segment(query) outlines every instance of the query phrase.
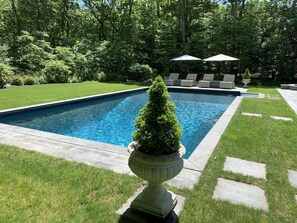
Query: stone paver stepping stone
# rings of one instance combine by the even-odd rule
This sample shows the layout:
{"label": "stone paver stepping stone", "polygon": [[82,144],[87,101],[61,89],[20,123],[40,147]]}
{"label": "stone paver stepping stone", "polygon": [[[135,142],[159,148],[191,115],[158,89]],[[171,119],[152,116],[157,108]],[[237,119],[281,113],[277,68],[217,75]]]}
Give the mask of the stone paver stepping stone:
{"label": "stone paver stepping stone", "polygon": [[262,114],[253,113],[243,112],[242,111],[242,115],[254,117],[262,117]]}
{"label": "stone paver stepping stone", "polygon": [[293,119],[291,118],[284,117],[274,116],[270,116],[272,119],[286,121],[293,121]]}
{"label": "stone paver stepping stone", "polygon": [[229,171],[235,173],[239,173],[248,176],[253,176],[251,177],[266,179],[266,165],[261,163],[249,161],[241,159],[231,157],[227,157],[225,161],[223,170],[225,171]]}
{"label": "stone paver stepping stone", "polygon": [[266,211],[268,211],[268,205],[267,200],[265,196],[265,191],[260,188],[256,186],[238,182],[233,181],[221,178],[218,178],[218,182],[215,188],[215,190],[213,195],[213,199],[219,200],[228,201],[234,204],[241,204],[251,208],[260,209]]}
{"label": "stone paver stepping stone", "polygon": [[267,99],[278,100],[282,99],[278,96],[267,94],[266,95]]}
{"label": "stone paver stepping stone", "polygon": [[288,170],[289,181],[292,186],[297,188],[297,171],[292,170]]}

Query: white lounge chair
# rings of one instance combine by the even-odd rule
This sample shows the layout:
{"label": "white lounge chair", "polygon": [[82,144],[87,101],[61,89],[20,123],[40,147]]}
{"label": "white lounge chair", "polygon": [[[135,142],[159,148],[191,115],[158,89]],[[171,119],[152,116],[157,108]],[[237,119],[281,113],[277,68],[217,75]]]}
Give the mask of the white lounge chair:
{"label": "white lounge chair", "polygon": [[169,77],[167,77],[169,78],[164,80],[165,84],[171,86],[176,85],[178,81],[177,82],[179,75],[179,73],[170,73]]}
{"label": "white lounge chair", "polygon": [[197,78],[197,74],[193,73],[189,74],[188,73],[186,79],[182,80],[181,81],[181,86],[185,86],[189,87],[193,86],[197,84],[196,80]]}
{"label": "white lounge chair", "polygon": [[211,80],[212,82],[214,78],[214,74],[204,74],[204,76],[202,80],[200,80],[198,86],[201,88],[209,88],[211,85]]}
{"label": "white lounge chair", "polygon": [[235,80],[235,75],[231,75],[225,74],[227,75],[224,75],[223,81],[220,82],[220,88],[229,89],[230,89],[234,88],[235,84],[234,82]]}

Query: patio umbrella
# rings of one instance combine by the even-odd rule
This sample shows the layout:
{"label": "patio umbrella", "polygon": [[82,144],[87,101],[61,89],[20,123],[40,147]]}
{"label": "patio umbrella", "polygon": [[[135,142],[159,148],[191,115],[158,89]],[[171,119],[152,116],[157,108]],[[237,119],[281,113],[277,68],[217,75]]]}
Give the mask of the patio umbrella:
{"label": "patio umbrella", "polygon": [[[172,61],[198,61],[202,59],[188,55],[183,55],[172,59],[170,60]],[[189,68],[187,68],[187,72],[189,73]]]}
{"label": "patio umbrella", "polygon": [[204,61],[218,61],[219,63],[219,75],[220,73],[221,61],[236,61],[240,59],[236,58],[222,54],[217,54],[219,55],[214,56],[204,59]]}
{"label": "patio umbrella", "polygon": [[171,61],[193,61],[202,60],[199,58],[188,55],[185,55],[171,59]]}

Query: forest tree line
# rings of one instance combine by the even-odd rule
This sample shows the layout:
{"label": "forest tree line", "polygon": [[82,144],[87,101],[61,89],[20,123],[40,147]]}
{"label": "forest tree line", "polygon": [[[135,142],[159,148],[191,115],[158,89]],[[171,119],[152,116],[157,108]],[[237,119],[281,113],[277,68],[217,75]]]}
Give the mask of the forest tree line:
{"label": "forest tree line", "polygon": [[[247,67],[252,73],[260,75],[259,82],[274,84],[281,82],[296,82],[297,66],[297,0],[223,0],[219,1],[211,0],[71,0],[0,0],[0,79],[9,76],[16,84],[26,79],[28,83],[33,82],[47,83],[56,82],[73,82],[89,80],[124,80],[141,78],[137,73],[151,74],[152,70],[157,74],[167,74],[171,71],[181,69],[179,63],[169,62],[172,58],[185,54],[203,58],[221,53],[240,58],[239,62],[234,62],[222,67],[224,73],[243,73]],[[213,63],[206,63],[198,62],[186,64],[195,72],[201,75],[205,72],[215,72]]]}

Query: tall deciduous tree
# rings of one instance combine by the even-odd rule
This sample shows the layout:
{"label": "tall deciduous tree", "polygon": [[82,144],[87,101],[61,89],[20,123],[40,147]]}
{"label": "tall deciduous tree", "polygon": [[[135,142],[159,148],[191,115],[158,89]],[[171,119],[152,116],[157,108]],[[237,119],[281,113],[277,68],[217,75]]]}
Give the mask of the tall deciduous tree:
{"label": "tall deciduous tree", "polygon": [[[71,67],[72,72],[84,80],[91,79],[100,71],[124,76],[130,65],[136,63],[148,64],[159,72],[169,71],[170,59],[181,54],[190,54],[203,58],[220,53],[229,54],[239,58],[238,71],[242,72],[248,67],[252,73],[260,73],[263,82],[268,81],[273,82],[289,80],[293,82],[297,71],[297,0],[194,0],[136,0],[37,0],[33,1],[23,0],[0,0],[0,44],[7,46],[3,60],[13,64],[17,70],[25,70],[29,72],[36,72],[42,69],[44,62],[52,57],[58,57]],[[198,73],[204,73],[202,65],[196,65],[192,68]],[[229,70],[225,69],[224,72],[237,72],[232,66],[228,66]],[[70,52],[75,55],[70,56]]]}

